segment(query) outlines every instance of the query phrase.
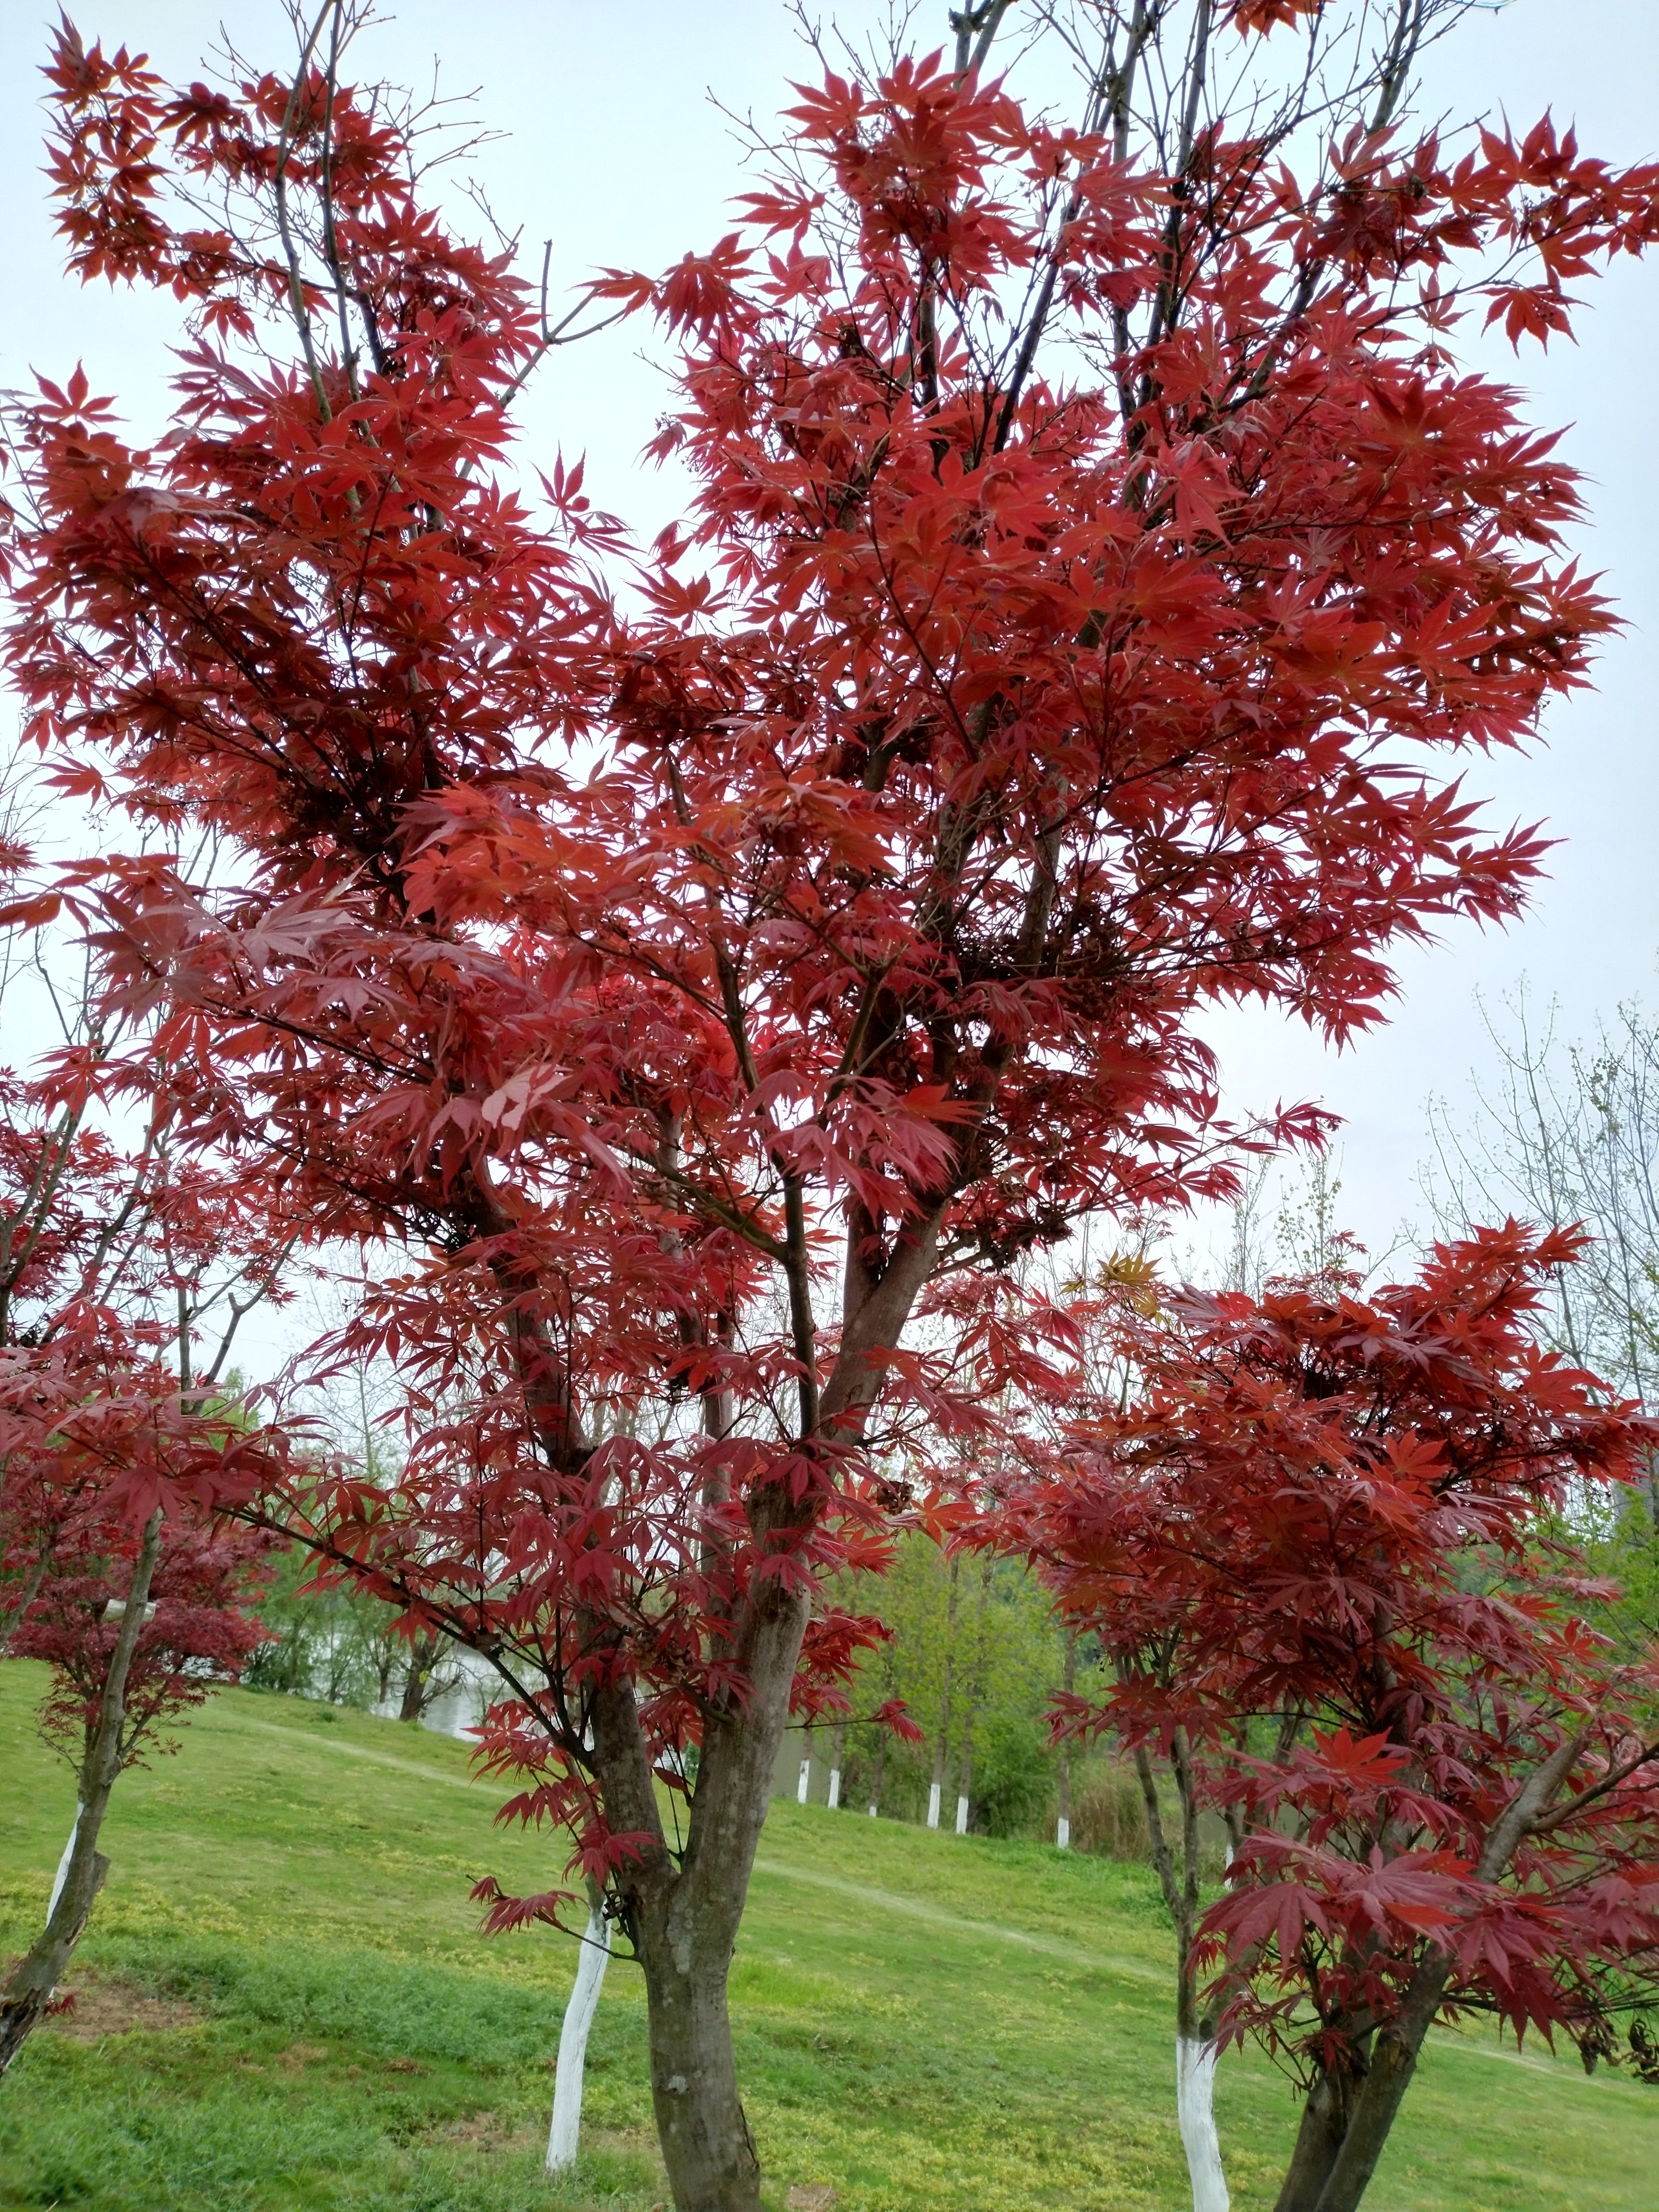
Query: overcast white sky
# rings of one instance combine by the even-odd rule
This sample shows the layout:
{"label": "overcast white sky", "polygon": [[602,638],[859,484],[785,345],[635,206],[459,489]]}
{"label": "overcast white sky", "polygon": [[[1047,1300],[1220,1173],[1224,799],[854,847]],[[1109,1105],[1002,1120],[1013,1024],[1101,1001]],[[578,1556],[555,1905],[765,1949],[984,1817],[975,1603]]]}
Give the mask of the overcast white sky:
{"label": "overcast white sky", "polygon": [[[1589,520],[1579,550],[1620,605],[1629,628],[1602,653],[1595,690],[1555,713],[1546,746],[1528,759],[1474,763],[1468,782],[1508,818],[1547,821],[1562,843],[1527,921],[1500,936],[1464,927],[1401,962],[1402,995],[1389,1028],[1338,1058],[1299,1028],[1248,1013],[1215,1022],[1231,1099],[1242,1109],[1319,1096],[1342,1115],[1343,1212],[1375,1249],[1413,1211],[1430,1091],[1460,1097],[1484,1048],[1474,994],[1495,1002],[1525,978],[1539,998],[1559,997],[1570,1034],[1632,994],[1659,1002],[1655,716],[1659,689],[1659,461],[1650,397],[1659,317],[1659,257],[1586,286],[1577,344],[1513,356],[1494,343],[1470,355],[1528,389],[1537,423],[1565,428],[1565,452],[1588,478]],[[361,48],[357,73],[425,84],[437,57],[449,91],[477,91],[480,119],[505,136],[479,154],[476,171],[500,219],[531,243],[552,237],[556,286],[605,264],[656,269],[732,227],[726,203],[740,184],[730,125],[710,101],[768,118],[811,65],[781,0],[399,0]],[[19,387],[35,368],[58,378],[82,359],[95,390],[117,393],[137,430],[159,422],[176,323],[167,302],[72,286],[62,276],[40,173],[39,68],[54,10],[35,0],[5,0],[0,9],[1,386]],[[1659,153],[1659,9],[1653,0],[1515,0],[1500,13],[1474,18],[1431,57],[1426,106],[1454,120],[1501,112],[1524,127],[1547,108],[1577,123],[1583,146],[1621,164]],[[627,331],[561,355],[538,374],[523,413],[532,457],[586,450],[594,496],[649,529],[672,512],[673,487],[635,459],[665,402],[659,377]],[[147,50],[165,75],[197,76],[223,23],[247,56],[282,68],[293,50],[279,0],[71,0],[82,32]],[[887,18],[877,0],[845,0],[837,20],[855,35]],[[919,47],[944,41],[943,0],[922,0],[915,15]]]}

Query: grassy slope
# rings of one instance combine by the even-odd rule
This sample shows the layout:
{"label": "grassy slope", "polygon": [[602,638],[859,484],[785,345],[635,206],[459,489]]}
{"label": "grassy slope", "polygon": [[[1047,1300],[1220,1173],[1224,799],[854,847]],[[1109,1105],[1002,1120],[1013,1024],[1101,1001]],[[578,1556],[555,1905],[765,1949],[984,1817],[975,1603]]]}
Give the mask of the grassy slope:
{"label": "grassy slope", "polygon": [[[115,1868],[81,1956],[86,1974],[189,2001],[194,2021],[88,2040],[43,2032],[0,2089],[0,2209],[60,2204],[110,2212],[512,2212],[608,2206],[642,2212],[662,2198],[644,2086],[644,2010],[634,1970],[613,1966],[590,2049],[585,2156],[575,2189],[552,2191],[538,2170],[570,1946],[548,1934],[484,1942],[466,1891],[487,1870],[511,1887],[544,1887],[558,1871],[544,1843],[491,1829],[492,1790],[469,1786],[465,1749],[419,1731],[298,1702],[234,1692],[214,1700],[185,1732],[181,1754],[123,1780],[106,1838]],[[746,2103],[777,2205],[791,2182],[832,2182],[844,2212],[970,2205],[985,2212],[1172,2212],[1188,2201],[1172,2113],[1166,1933],[1140,1870],[782,1804],[772,1812],[732,1984]],[[1652,2205],[1659,2166],[1659,2094],[1482,2042],[1442,2038],[1415,2087],[1367,2212],[1610,2212]],[[0,1953],[33,1935],[72,1808],[66,1774],[33,1735],[40,1669],[0,1666]],[[1285,2085],[1262,2060],[1229,2056],[1218,2078],[1220,2124],[1239,2212],[1269,2206],[1295,2118]]]}

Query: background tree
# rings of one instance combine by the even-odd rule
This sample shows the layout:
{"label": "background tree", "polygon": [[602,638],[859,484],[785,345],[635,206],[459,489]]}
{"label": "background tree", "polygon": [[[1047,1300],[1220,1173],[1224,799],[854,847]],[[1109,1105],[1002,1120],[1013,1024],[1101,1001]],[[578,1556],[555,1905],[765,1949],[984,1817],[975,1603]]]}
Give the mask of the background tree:
{"label": "background tree", "polygon": [[[193,1663],[234,1673],[256,1638],[239,1610],[262,1539],[212,1535],[206,1518],[228,1486],[245,1495],[261,1445],[246,1415],[217,1395],[240,1322],[262,1299],[282,1295],[280,1275],[294,1240],[280,1204],[252,1197],[220,1159],[179,1152],[173,1123],[198,1079],[158,1049],[153,1026],[105,1019],[89,1002],[86,963],[42,934],[52,902],[23,897],[0,915],[9,1036],[27,1033],[23,989],[34,981],[34,1010],[58,1015],[60,1042],[21,1067],[0,1070],[0,1654],[49,1659],[54,1671],[45,1725],[77,1769],[78,1807],[40,1937],[0,1990],[0,2073],[9,2066],[60,1981],[108,1869],[99,1838],[112,1787],[161,1717],[200,1701]],[[11,873],[27,866],[27,852],[14,842],[0,859]]]}
{"label": "background tree", "polygon": [[[887,1637],[861,1657],[846,1693],[858,1723],[851,1732],[847,1792],[848,1802],[937,1826],[939,1808],[968,1792],[969,1755],[979,1780],[971,1795],[969,1826],[995,1834],[1023,1833],[1042,1813],[1054,1786],[1053,1765],[1039,1725],[1048,1695],[1059,1681],[1062,1663],[1048,1596],[1016,1562],[949,1554],[932,1533],[918,1530],[899,1539],[892,1567],[878,1577],[831,1588],[848,1613],[878,1619]],[[896,1702],[915,1721],[923,1740],[914,1746],[894,1745],[890,1729],[864,1717]]]}
{"label": "background tree", "polygon": [[785,1719],[822,1708],[875,1630],[812,1605],[823,1573],[881,1561],[895,1496],[869,1454],[915,1430],[983,1427],[1004,1392],[1041,1386],[1054,1319],[1008,1268],[1091,1210],[1122,1214],[1228,1192],[1234,1172],[1198,1019],[1216,1001],[1255,995],[1345,1036],[1386,1003],[1389,947],[1450,915],[1512,913],[1538,863],[1534,840],[1486,831],[1447,774],[1460,751],[1523,739],[1609,617],[1555,551],[1577,494],[1507,392],[1450,366],[1443,334],[1473,295],[1520,333],[1565,326],[1565,283],[1650,234],[1656,178],[1611,173],[1547,126],[1452,152],[1392,138],[1431,10],[1240,5],[1091,10],[1082,130],[1036,122],[981,74],[1003,8],[960,17],[954,67],[913,62],[807,92],[740,232],[657,280],[617,275],[599,301],[657,315],[679,349],[665,430],[696,484],[685,524],[635,552],[560,463],[534,515],[504,463],[511,396],[558,335],[502,253],[455,240],[426,205],[401,112],[339,73],[356,9],[329,0],[307,29],[298,71],[177,89],[63,29],[52,58],[53,173],[73,268],[168,289],[191,321],[189,354],[166,442],[136,453],[79,382],[48,386],[17,423],[31,507],[15,546],[9,665],[63,776],[147,819],[187,823],[235,856],[227,878],[115,854],[70,874],[100,926],[107,1006],[154,1010],[175,1062],[210,1070],[190,1127],[302,1212],[307,1237],[393,1255],[320,1362],[386,1352],[405,1378],[408,1457],[390,1490],[355,1479],[262,1506],[411,1618],[486,1652],[508,1688],[491,1755],[527,1773],[521,1810],[568,1824],[646,1973],[657,2120],[681,2212],[754,2206],[759,2179],[731,2057],[725,1982]]}
{"label": "background tree", "polygon": [[[154,1542],[114,1519],[101,1526],[83,1516],[55,1547],[46,1575],[15,1639],[13,1656],[48,1663],[52,1679],[41,1709],[42,1734],[76,1773],[78,1813],[58,1871],[47,1912],[49,1924],[70,1873],[82,1822],[100,1826],[115,1779],[152,1750],[177,1751],[159,1732],[167,1722],[200,1705],[216,1685],[239,1679],[263,1632],[252,1608],[263,1592],[270,1540],[252,1530],[214,1531],[204,1526],[164,1527]],[[138,1624],[129,1653],[118,1653],[130,1610]],[[7,2063],[20,2040],[14,2015],[7,2018]],[[137,1597],[148,1552],[155,1554],[145,1596]],[[6,2001],[18,1994],[9,1983]]]}
{"label": "background tree", "polygon": [[[1508,1021],[1485,1020],[1498,1073],[1477,1091],[1474,1114],[1461,1127],[1443,1101],[1431,1108],[1434,1158],[1425,1184],[1442,1232],[1459,1234],[1472,1218],[1510,1211],[1545,1226],[1583,1229],[1590,1239],[1578,1260],[1556,1277],[1541,1321],[1548,1338],[1567,1358],[1601,1374],[1618,1394],[1659,1413],[1659,1030],[1638,1005],[1623,1006],[1584,1042],[1559,1038],[1553,1013],[1540,1020],[1522,991],[1507,1010]],[[1619,1602],[1601,1614],[1638,1650],[1659,1636],[1659,1462],[1650,1461],[1646,1482],[1611,1499],[1583,1501],[1583,1510],[1607,1516],[1597,1534],[1597,1555],[1621,1587]]]}
{"label": "background tree", "polygon": [[240,1615],[265,1545],[254,1532],[216,1538],[200,1522],[204,1502],[248,1485],[241,1462],[252,1446],[222,1411],[179,1391],[178,1374],[126,1337],[107,1310],[0,1360],[0,1439],[10,1493],[0,1505],[0,1534],[9,1535],[10,1510],[20,1492],[33,1564],[14,1607],[10,1654],[48,1660],[54,1672],[44,1724],[77,1770],[77,1809],[40,1936],[0,1989],[0,2074],[5,2071],[53,1996],[109,1869],[97,1846],[113,1785],[161,1720],[198,1703],[207,1686],[199,1668],[233,1676],[258,1641],[258,1629]]}
{"label": "background tree", "polygon": [[[350,1581],[317,1587],[315,1554],[304,1545],[292,1543],[277,1554],[258,1609],[262,1640],[244,1669],[243,1679],[251,1686],[369,1709],[401,1708],[411,1662],[411,1647],[396,1607],[365,1595]],[[454,1686],[453,1670],[445,1669],[434,1679],[428,1674],[422,1711]]]}

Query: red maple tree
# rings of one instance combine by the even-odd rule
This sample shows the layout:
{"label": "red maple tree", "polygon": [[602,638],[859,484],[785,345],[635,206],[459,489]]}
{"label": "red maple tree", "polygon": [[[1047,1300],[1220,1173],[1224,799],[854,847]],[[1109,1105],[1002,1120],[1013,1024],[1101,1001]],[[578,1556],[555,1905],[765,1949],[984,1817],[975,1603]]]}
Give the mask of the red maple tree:
{"label": "red maple tree", "polygon": [[[0,1987],[0,2073],[7,2069],[61,1980],[108,1868],[97,1847],[111,1790],[161,1718],[200,1701],[199,1667],[234,1672],[253,1635],[240,1609],[267,1539],[246,1530],[214,1532],[209,1517],[220,1499],[244,1497],[280,1443],[216,1396],[241,1318],[280,1286],[293,1232],[280,1203],[221,1163],[179,1152],[174,1118],[198,1083],[158,1051],[153,1031],[118,1034],[76,997],[76,972],[59,972],[50,1000],[65,1019],[61,1043],[0,1076],[0,1654],[48,1661],[53,1671],[43,1721],[78,1773],[78,1814],[40,1936]],[[9,1036],[29,1032],[16,967],[3,970]],[[63,946],[24,937],[44,977],[65,968]],[[39,901],[14,902],[15,927],[39,926]],[[15,843],[3,864],[22,869],[28,854]]]}
{"label": "red maple tree", "polygon": [[[34,514],[14,544],[9,665],[64,783],[155,822],[207,830],[238,859],[228,889],[152,857],[89,860],[59,887],[100,918],[109,1004],[155,1013],[173,1060],[208,1070],[193,1128],[330,1242],[391,1252],[337,1349],[392,1360],[408,1383],[409,1456],[391,1487],[339,1480],[273,1506],[369,1586],[489,1656],[512,1693],[496,1747],[535,1769],[523,1808],[570,1822],[646,1972],[658,2124],[681,2211],[753,2205],[759,2185],[726,2024],[725,1979],[790,1698],[829,1694],[867,1626],[811,1613],[824,1571],[878,1560],[905,1495],[882,1456],[908,1432],[985,1421],[1011,1385],[1041,1386],[1054,1322],[1009,1270],[1088,1211],[1173,1204],[1229,1188],[1232,1147],[1312,1126],[1226,1130],[1195,1020],[1218,1000],[1261,998],[1343,1037],[1378,1015],[1392,945],[1450,915],[1512,913],[1539,863],[1534,836],[1489,833],[1446,772],[1461,753],[1523,738],[1611,618],[1556,550],[1576,490],[1507,392],[1452,368],[1438,334],[1471,287],[1523,329],[1564,317],[1563,281],[1650,234],[1656,176],[1590,162],[1549,128],[1452,152],[1390,136],[1415,49],[1403,26],[1297,181],[1280,158],[1305,114],[1196,126],[1217,78],[1207,27],[1177,82],[1185,119],[1151,159],[1129,122],[1162,9],[1104,61],[1081,129],[1048,125],[978,73],[1004,9],[964,17],[956,54],[803,90],[774,182],[749,198],[739,231],[656,280],[607,277],[598,301],[655,315],[678,347],[670,447],[696,483],[684,525],[635,550],[561,461],[532,503],[509,466],[510,401],[555,331],[506,253],[458,240],[422,199],[395,109],[340,75],[350,9],[324,7],[295,72],[176,88],[64,29],[52,53],[53,170],[73,269],[170,289],[192,331],[166,441],[135,453],[80,381],[47,386],[21,428]],[[656,1783],[686,1780],[685,1826],[665,1832]],[[1255,30],[1306,8],[1204,10]]]}
{"label": "red maple tree", "polygon": [[[1565,2030],[1590,2059],[1613,2055],[1619,2015],[1652,2010],[1658,1933],[1659,1653],[1625,1665],[1582,1618],[1595,1591],[1571,1540],[1571,1516],[1606,1485],[1644,1480],[1655,1432],[1589,1376],[1539,1347],[1531,1328],[1552,1282],[1583,1240],[1508,1225],[1437,1249],[1415,1279],[1362,1296],[1353,1278],[1270,1285],[1261,1297],[1187,1295],[1165,1306],[1109,1295],[1092,1314],[1132,1387],[1078,1406],[1052,1456],[1011,1502],[1012,1532],[1040,1563],[1073,1626],[1097,1635],[1115,1680],[1100,1701],[1062,1700],[1061,1724],[1088,1737],[1111,1730],[1142,1770],[1158,1867],[1178,1929],[1178,2034],[1214,2046],[1252,2033],[1293,2058],[1309,2094],[1279,2212],[1351,2212],[1363,2197],[1434,2021],[1484,2010],[1523,2032]],[[1204,1913],[1195,1848],[1202,1814],[1224,1818],[1232,1844],[1226,1892]],[[1182,1818],[1179,1848],[1165,1841],[1153,1764],[1167,1764]]]}
{"label": "red maple tree", "polygon": [[[167,1719],[200,1706],[216,1685],[236,1679],[263,1636],[254,1607],[270,1540],[258,1531],[185,1526],[167,1532],[161,1546],[125,1680],[120,1753],[124,1770],[153,1744]],[[92,1748],[141,1539],[126,1525],[117,1521],[100,1529],[82,1524],[57,1551],[29,1616],[13,1638],[12,1656],[47,1662],[54,1675],[41,1713],[46,1738],[80,1771]]]}

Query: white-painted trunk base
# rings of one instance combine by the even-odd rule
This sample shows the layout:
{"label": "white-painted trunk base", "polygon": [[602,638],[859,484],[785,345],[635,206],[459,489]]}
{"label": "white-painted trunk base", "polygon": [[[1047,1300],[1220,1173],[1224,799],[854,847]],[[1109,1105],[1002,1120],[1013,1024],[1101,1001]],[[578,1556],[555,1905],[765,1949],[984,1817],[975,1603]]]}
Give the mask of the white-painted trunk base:
{"label": "white-painted trunk base", "polygon": [[937,1829],[939,1825],[941,1785],[936,1782],[930,1785],[927,1826],[931,1829]]}
{"label": "white-painted trunk base", "polygon": [[957,1835],[965,1835],[968,1830],[969,1807],[969,1800],[965,1796],[959,1796],[957,1804],[955,1827]]}
{"label": "white-painted trunk base", "polygon": [[801,1760],[798,1784],[797,1802],[804,1806],[808,1801],[811,1774],[811,1757]]}
{"label": "white-painted trunk base", "polygon": [[555,2093],[545,2168],[550,2175],[570,2171],[575,2164],[579,2140],[586,2051],[610,1956],[610,1925],[602,1912],[596,1911],[590,1916],[581,1948],[574,1987],[563,2017],[557,2055]]}
{"label": "white-painted trunk base", "polygon": [[51,1893],[46,1917],[49,1923],[57,1908],[68,1876],[78,1833],[81,1808],[77,1803],[77,1811],[58,1864]]}
{"label": "white-painted trunk base", "polygon": [[1198,2038],[1176,2035],[1176,2086],[1178,2121],[1189,2172],[1194,2212],[1229,2212],[1230,2199],[1222,2165],[1213,2110],[1213,2081],[1218,2052],[1216,2044]]}
{"label": "white-painted trunk base", "polygon": [[827,1800],[828,1808],[831,1809],[838,1808],[840,1803],[841,1784],[841,1773],[839,1768],[832,1769],[829,1779]]}
{"label": "white-painted trunk base", "polygon": [[878,1808],[877,1803],[872,1802],[868,1808],[868,1817],[874,1819],[878,1816]]}
{"label": "white-painted trunk base", "polygon": [[1060,1816],[1057,1821],[1056,1848],[1063,1850],[1069,1848],[1070,1836],[1070,1821],[1066,1817]]}

